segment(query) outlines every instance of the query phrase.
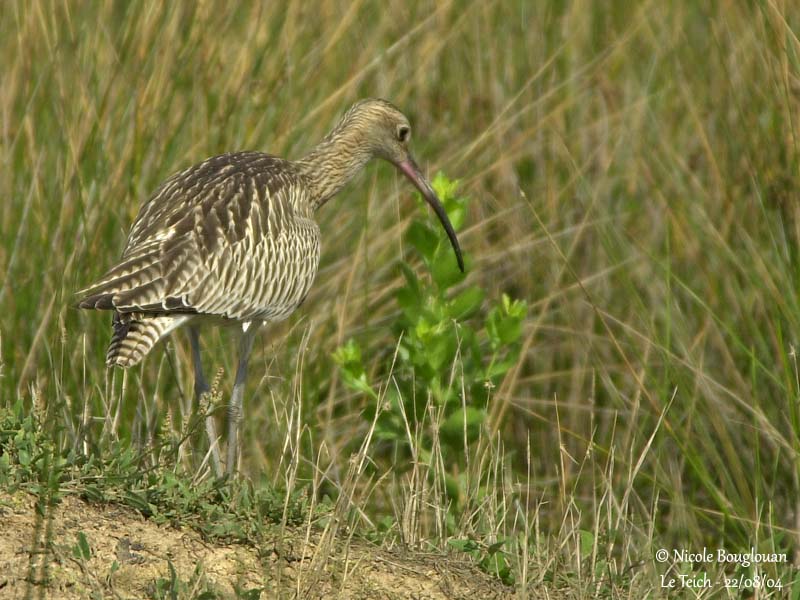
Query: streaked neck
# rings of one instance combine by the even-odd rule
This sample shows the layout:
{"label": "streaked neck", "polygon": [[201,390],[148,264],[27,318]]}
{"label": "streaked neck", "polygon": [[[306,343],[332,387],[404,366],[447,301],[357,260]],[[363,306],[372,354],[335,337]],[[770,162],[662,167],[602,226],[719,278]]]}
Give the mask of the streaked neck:
{"label": "streaked neck", "polygon": [[311,207],[314,211],[337,193],[354,177],[358,174],[372,157],[372,152],[364,140],[358,127],[344,120],[303,158],[297,161],[297,165],[309,183],[311,195]]}

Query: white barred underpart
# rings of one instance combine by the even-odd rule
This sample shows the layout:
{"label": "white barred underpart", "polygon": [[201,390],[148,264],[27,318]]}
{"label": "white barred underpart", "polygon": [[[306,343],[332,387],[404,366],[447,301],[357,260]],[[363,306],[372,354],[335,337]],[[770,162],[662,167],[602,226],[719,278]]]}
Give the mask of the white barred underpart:
{"label": "white barred underpart", "polygon": [[287,318],[304,300],[315,277],[320,258],[320,232],[312,214],[362,168],[374,154],[374,148],[365,147],[362,128],[384,113],[387,119],[398,119],[399,111],[386,101],[370,100],[355,105],[331,133],[303,160],[292,162],[259,152],[236,152],[213,157],[168,178],[142,207],[131,229],[121,261],[95,283],[81,292],[85,295],[79,307],[114,310],[113,333],[106,364],[129,367],[139,363],[157,341],[176,328],[195,318],[239,322],[246,326]]}

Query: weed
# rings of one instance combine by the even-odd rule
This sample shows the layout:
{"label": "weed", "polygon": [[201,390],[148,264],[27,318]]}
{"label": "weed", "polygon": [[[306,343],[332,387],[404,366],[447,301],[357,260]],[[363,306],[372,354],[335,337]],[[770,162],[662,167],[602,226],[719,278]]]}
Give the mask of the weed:
{"label": "weed", "polygon": [[[402,446],[401,455],[410,456],[409,445],[425,422],[429,411],[435,411],[443,456],[450,472],[447,489],[459,509],[458,499],[466,490],[459,489],[455,473],[464,468],[465,454],[487,424],[487,407],[491,394],[519,359],[523,321],[527,312],[527,305],[504,294],[484,310],[485,290],[476,285],[462,286],[464,278],[453,261],[447,239],[441,229],[429,221],[414,219],[406,232],[405,241],[423,260],[430,276],[419,277],[408,263],[400,263],[406,284],[395,291],[395,298],[402,311],[392,326],[399,343],[395,360],[387,357],[382,368],[367,374],[361,347],[355,339],[350,339],[333,354],[346,385],[355,391],[366,394],[370,401],[362,417],[371,422],[378,413],[375,439]],[[439,173],[432,183],[456,231],[462,229],[470,200],[457,195],[458,183]],[[420,460],[431,462],[432,440],[429,433],[419,444]],[[378,388],[387,380],[384,407],[379,406]],[[396,455],[399,449],[391,447],[388,454]],[[466,265],[472,264],[467,253]]]}

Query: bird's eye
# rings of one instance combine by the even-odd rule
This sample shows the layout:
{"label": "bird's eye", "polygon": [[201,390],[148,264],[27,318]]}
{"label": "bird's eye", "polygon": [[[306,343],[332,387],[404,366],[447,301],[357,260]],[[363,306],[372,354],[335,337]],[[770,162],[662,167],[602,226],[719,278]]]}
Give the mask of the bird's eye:
{"label": "bird's eye", "polygon": [[410,127],[403,125],[398,127],[397,133],[397,137],[400,142],[406,142],[410,135]]}

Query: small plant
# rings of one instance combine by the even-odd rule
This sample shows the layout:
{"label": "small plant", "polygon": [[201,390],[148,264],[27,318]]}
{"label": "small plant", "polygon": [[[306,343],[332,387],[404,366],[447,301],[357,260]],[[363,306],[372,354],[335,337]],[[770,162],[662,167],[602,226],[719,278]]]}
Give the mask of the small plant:
{"label": "small plant", "polygon": [[[150,588],[150,597],[154,600],[213,600],[232,597],[221,592],[206,579],[201,564],[197,564],[188,581],[181,579],[172,561],[168,560],[168,566],[169,572],[167,577],[159,577],[152,582]],[[263,588],[244,588],[234,585],[235,598],[242,600],[257,600],[262,597]]]}
{"label": "small plant", "polygon": [[81,561],[87,561],[91,559],[92,553],[91,548],[88,542],[88,539],[83,531],[79,531],[78,534],[76,543],[72,547],[72,554],[75,559]]}
{"label": "small plant", "polygon": [[496,576],[508,585],[513,585],[515,581],[507,555],[503,550],[503,546],[507,544],[509,540],[501,540],[488,546],[473,539],[452,539],[448,541],[448,545],[452,548],[468,555],[485,571]]}
{"label": "small plant", "polygon": [[186,598],[194,598],[198,600],[212,600],[223,597],[206,582],[200,564],[196,566],[194,572],[188,581],[183,581],[179,576],[172,562],[168,559],[169,577],[160,577],[153,581],[149,596],[155,600],[180,600]]}
{"label": "small plant", "polygon": [[47,454],[47,449],[52,445],[44,434],[37,416],[31,411],[26,410],[22,400],[17,400],[14,404],[0,409],[0,485],[12,488],[21,481],[39,481],[43,476],[42,470]]}
{"label": "small plant", "polygon": [[[375,434],[379,440],[389,440],[402,446],[408,443],[407,420],[413,433],[424,420],[431,406],[441,418],[439,433],[443,455],[449,463],[458,462],[463,455],[464,445],[475,441],[485,421],[491,393],[519,358],[522,324],[527,312],[526,302],[513,300],[505,294],[486,302],[486,291],[476,285],[464,285],[465,274],[459,272],[446,236],[430,219],[419,218],[412,222],[404,239],[427,267],[427,274],[419,277],[407,262],[400,263],[406,285],[397,290],[395,297],[401,312],[394,326],[394,333],[400,341],[392,375],[393,381],[386,391],[386,406],[378,417]],[[372,421],[378,408],[377,382],[385,381],[392,367],[392,357],[384,361],[372,377],[368,376],[360,345],[355,339],[350,339],[333,354],[346,385],[368,397],[371,402],[363,417]],[[469,199],[457,195],[458,183],[438,173],[432,184],[457,232],[465,222]],[[430,435],[423,443],[423,451],[431,451]],[[471,264],[469,256],[465,256],[468,271]]]}
{"label": "small plant", "polygon": [[[112,442],[96,452],[86,455],[54,442],[55,434],[48,428],[43,427],[36,415],[26,410],[21,400],[10,406],[0,408],[0,487],[13,491],[23,489],[37,495],[41,513],[58,502],[62,494],[74,492],[87,501],[120,503],[131,507],[159,523],[190,524],[210,539],[245,542],[259,539],[263,534],[266,523],[279,523],[285,518],[288,524],[300,524],[309,515],[306,489],[285,492],[268,485],[257,485],[248,480],[193,479],[176,471],[177,454],[169,441],[165,442],[154,465],[149,462],[150,451],[141,452],[122,442]],[[79,532],[78,543],[72,548],[75,559],[91,557],[85,534]]]}

